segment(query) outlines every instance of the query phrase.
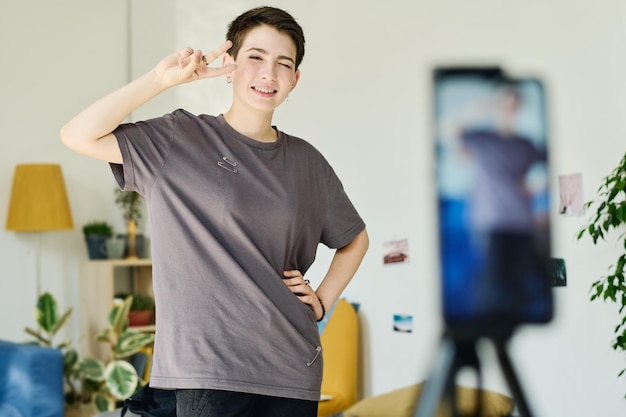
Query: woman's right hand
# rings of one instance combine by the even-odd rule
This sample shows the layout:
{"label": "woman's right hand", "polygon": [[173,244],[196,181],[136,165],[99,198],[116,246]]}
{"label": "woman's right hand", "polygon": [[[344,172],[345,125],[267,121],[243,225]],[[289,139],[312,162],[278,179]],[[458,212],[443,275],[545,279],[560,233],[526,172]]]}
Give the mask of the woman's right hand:
{"label": "woman's right hand", "polygon": [[164,87],[165,88],[201,79],[216,77],[236,70],[236,65],[231,63],[225,66],[217,67],[210,67],[209,64],[216,60],[232,46],[231,40],[226,42],[203,57],[202,50],[195,50],[189,47],[177,51],[161,60],[154,69],[155,73]]}

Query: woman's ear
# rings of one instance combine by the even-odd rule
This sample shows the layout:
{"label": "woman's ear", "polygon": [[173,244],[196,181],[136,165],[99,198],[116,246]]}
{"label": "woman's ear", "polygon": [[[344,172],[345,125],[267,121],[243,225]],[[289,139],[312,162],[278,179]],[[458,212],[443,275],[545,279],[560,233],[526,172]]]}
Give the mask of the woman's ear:
{"label": "woman's ear", "polygon": [[[228,65],[236,63],[235,62],[235,61],[230,54],[226,53],[223,54],[222,63],[222,67],[224,67]],[[230,72],[225,75],[230,76],[231,74]]]}
{"label": "woman's ear", "polygon": [[296,86],[299,80],[301,73],[299,69],[297,69],[294,74],[294,78],[292,82],[292,85],[290,91],[294,91],[293,90]]}

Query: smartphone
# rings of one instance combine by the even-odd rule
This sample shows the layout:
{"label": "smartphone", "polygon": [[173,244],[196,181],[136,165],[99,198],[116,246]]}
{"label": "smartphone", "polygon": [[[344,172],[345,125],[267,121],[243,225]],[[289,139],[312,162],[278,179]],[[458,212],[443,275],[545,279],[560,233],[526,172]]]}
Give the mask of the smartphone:
{"label": "smartphone", "polygon": [[469,68],[448,67],[435,69],[433,73],[433,95],[436,186],[443,318],[448,329],[457,329],[479,335],[511,330],[520,324],[549,322],[552,318],[553,308],[550,262],[550,251],[548,135],[545,89],[541,79],[530,77],[512,77],[499,67]]}

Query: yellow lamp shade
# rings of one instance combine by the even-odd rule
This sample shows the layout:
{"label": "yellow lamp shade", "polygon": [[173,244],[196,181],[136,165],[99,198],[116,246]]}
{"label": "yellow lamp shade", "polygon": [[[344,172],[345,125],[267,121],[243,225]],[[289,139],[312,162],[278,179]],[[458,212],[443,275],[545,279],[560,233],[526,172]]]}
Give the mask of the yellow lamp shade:
{"label": "yellow lamp shade", "polygon": [[14,175],[9,207],[5,229],[20,232],[30,232],[73,229],[73,222],[60,164],[21,164],[16,166]]}

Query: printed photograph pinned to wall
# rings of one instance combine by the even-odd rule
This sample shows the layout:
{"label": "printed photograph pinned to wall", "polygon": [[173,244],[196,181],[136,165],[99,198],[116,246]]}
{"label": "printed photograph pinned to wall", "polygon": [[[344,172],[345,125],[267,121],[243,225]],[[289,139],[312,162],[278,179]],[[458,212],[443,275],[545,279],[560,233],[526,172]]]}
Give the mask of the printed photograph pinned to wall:
{"label": "printed photograph pinned to wall", "polygon": [[393,329],[395,332],[408,333],[412,333],[413,329],[413,315],[404,315],[394,314],[393,317]]}
{"label": "printed photograph pinned to wall", "polygon": [[408,239],[403,239],[399,240],[388,241],[383,243],[383,264],[408,263],[409,259],[408,244]]}
{"label": "printed photograph pinned to wall", "polygon": [[579,216],[583,214],[584,207],[582,187],[582,173],[575,173],[577,174],[559,175],[558,180],[560,201],[559,206],[559,214],[566,216]]}
{"label": "printed photograph pinned to wall", "polygon": [[566,268],[564,259],[560,258],[552,258],[551,260],[552,282],[552,286],[557,287],[561,287],[566,286],[567,283]]}

